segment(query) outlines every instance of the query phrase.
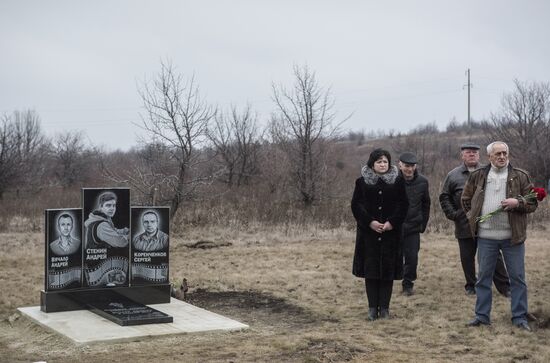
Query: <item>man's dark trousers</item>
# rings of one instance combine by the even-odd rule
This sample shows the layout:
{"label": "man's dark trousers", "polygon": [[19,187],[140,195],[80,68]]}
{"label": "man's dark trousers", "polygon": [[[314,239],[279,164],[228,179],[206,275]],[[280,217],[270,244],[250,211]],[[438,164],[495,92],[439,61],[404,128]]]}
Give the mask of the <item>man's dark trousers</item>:
{"label": "man's dark trousers", "polygon": [[417,272],[418,256],[420,245],[420,233],[413,233],[403,236],[403,254],[404,258],[403,273],[403,279],[402,284],[403,288],[412,288],[417,277]]}
{"label": "man's dark trousers", "polygon": [[[473,238],[463,238],[458,239],[459,245],[461,262],[465,277],[466,280],[465,289],[475,291],[476,276],[475,263],[475,257],[477,249],[477,240]],[[510,286],[509,279],[501,253],[499,252],[496,265],[495,272],[493,276],[493,281],[495,286],[499,293],[505,295],[509,294]]]}

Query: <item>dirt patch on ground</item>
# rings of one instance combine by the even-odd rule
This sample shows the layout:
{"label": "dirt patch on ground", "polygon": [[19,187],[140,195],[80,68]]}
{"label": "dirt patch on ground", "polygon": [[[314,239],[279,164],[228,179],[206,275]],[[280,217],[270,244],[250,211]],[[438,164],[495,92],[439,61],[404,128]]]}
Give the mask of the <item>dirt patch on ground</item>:
{"label": "dirt patch on ground", "polygon": [[538,329],[550,329],[550,314],[538,311],[536,311],[532,314],[536,317],[536,319],[535,323]]}
{"label": "dirt patch on ground", "polygon": [[308,326],[322,322],[337,322],[334,318],[326,317],[291,303],[284,299],[276,297],[270,294],[252,290],[248,291],[226,291],[220,292],[203,289],[198,289],[187,295],[186,302],[202,308],[222,314],[244,322],[254,328],[263,328],[268,327],[278,329],[306,329]]}

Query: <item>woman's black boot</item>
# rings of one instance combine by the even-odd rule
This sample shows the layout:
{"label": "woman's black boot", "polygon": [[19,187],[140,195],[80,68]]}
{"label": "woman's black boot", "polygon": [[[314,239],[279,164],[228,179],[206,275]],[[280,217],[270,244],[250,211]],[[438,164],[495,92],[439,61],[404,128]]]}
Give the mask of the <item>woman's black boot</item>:
{"label": "woman's black boot", "polygon": [[368,311],[368,319],[369,321],[373,321],[377,319],[378,317],[378,309],[376,308],[369,308]]}
{"label": "woman's black boot", "polygon": [[388,319],[390,318],[389,309],[390,308],[381,308],[380,311],[380,319]]}

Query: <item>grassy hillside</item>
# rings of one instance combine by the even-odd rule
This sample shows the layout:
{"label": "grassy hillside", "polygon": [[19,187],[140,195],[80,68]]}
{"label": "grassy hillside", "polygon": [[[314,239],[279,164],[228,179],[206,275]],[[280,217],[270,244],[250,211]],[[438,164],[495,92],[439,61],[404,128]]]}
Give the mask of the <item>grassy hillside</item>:
{"label": "grassy hillside", "polygon": [[[395,283],[391,306],[392,320],[370,322],[366,320],[367,304],[363,281],[351,275],[354,231],[349,229],[317,230],[313,228],[293,229],[272,228],[238,232],[234,230],[212,228],[207,230],[196,229],[179,238],[173,238],[171,249],[171,280],[177,284],[184,276],[191,286],[189,302],[249,324],[251,329],[242,332],[193,334],[146,339],[135,342],[74,347],[71,342],[37,326],[16,313],[16,306],[39,305],[39,292],[43,284],[43,260],[42,235],[35,233],[0,234],[0,267],[3,274],[3,293],[0,298],[0,361],[25,362],[42,360],[50,362],[103,362],[107,361],[138,362],[164,361],[191,362],[199,361],[240,362],[274,361],[289,362],[336,362],[345,361],[366,362],[456,362],[475,361],[508,362],[521,361],[546,362],[550,360],[550,293],[547,281],[550,268],[550,248],[545,231],[531,232],[527,241],[526,264],[530,311],[540,320],[532,324],[534,332],[529,334],[516,329],[511,325],[509,301],[495,292],[491,327],[467,328],[464,323],[472,317],[475,299],[463,293],[463,279],[456,242],[450,234],[430,233],[422,238],[416,294],[410,297],[401,296],[399,282]],[[198,240],[209,240],[210,249],[190,248]]]}

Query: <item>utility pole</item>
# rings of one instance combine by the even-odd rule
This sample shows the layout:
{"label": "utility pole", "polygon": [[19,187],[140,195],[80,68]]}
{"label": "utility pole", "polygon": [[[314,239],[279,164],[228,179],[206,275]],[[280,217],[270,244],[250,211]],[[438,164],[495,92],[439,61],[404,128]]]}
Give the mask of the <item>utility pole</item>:
{"label": "utility pole", "polygon": [[467,76],[467,85],[463,86],[468,88],[468,99],[467,103],[468,111],[468,115],[467,122],[468,126],[471,126],[470,106],[470,90],[473,86],[470,82],[470,69],[468,68],[466,72]]}

